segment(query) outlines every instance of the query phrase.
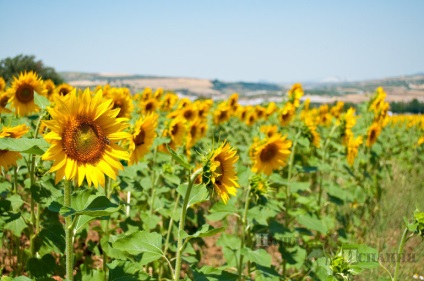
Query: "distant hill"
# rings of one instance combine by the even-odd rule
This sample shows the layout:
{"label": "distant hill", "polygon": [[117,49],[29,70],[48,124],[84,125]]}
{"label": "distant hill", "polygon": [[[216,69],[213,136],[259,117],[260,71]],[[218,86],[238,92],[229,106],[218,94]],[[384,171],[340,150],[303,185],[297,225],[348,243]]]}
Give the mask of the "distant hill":
{"label": "distant hill", "polygon": [[[147,87],[156,88],[161,87],[167,90],[172,90],[182,95],[192,97],[208,97],[216,99],[225,98],[235,92],[239,93],[241,101],[245,103],[257,103],[266,100],[279,101],[291,86],[291,84],[283,84],[260,82],[227,82],[219,80],[215,80],[181,77],[165,77],[142,75],[138,75],[111,73],[91,73],[69,72],[61,72],[60,75],[70,84],[79,87],[93,87],[100,85],[108,84],[118,87],[128,87],[134,93],[138,92]],[[336,100],[341,100],[351,102],[360,102],[368,99],[378,86],[382,86],[388,94],[387,101],[409,101],[415,99],[420,101],[424,101],[424,74],[416,74],[412,75],[353,82],[339,82],[303,83],[305,91],[305,96],[310,98],[314,102],[332,102]]]}

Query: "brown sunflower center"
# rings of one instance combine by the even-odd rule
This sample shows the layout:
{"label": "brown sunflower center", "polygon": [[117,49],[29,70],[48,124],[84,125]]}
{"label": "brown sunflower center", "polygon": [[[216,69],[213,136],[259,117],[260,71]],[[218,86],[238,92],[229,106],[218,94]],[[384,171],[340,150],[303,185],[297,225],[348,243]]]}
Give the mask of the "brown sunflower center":
{"label": "brown sunflower center", "polygon": [[0,98],[0,107],[5,108],[9,99],[10,98],[6,95],[4,95],[4,96]]}
{"label": "brown sunflower center", "polygon": [[59,94],[63,96],[66,96],[70,91],[70,90],[66,88],[62,88],[59,90]]}
{"label": "brown sunflower center", "polygon": [[147,110],[148,112],[153,110],[154,106],[152,102],[150,102],[146,104],[145,108],[146,112]]}
{"label": "brown sunflower center", "polygon": [[175,124],[172,129],[171,132],[171,133],[173,136],[177,135],[177,134],[179,130],[179,125],[177,124]]}
{"label": "brown sunflower center", "polygon": [[140,132],[134,139],[134,142],[136,146],[143,145],[145,142],[145,135],[146,135],[144,130],[142,128]]}
{"label": "brown sunflower center", "polygon": [[216,168],[215,173],[218,175],[215,179],[215,184],[220,185],[222,184],[222,180],[224,173],[224,171],[222,169],[222,161],[219,159],[215,159],[221,164]]}
{"label": "brown sunflower center", "polygon": [[25,85],[17,90],[16,95],[17,100],[21,102],[22,103],[27,103],[33,100],[34,98],[34,90],[32,87]]}
{"label": "brown sunflower center", "polygon": [[219,116],[219,120],[225,120],[227,117],[227,112],[225,111],[221,111],[220,115]]}
{"label": "brown sunflower center", "polygon": [[278,150],[277,146],[275,144],[271,143],[266,146],[265,147],[260,153],[260,158],[262,162],[268,162],[274,158]]}
{"label": "brown sunflower center", "polygon": [[193,115],[193,111],[191,110],[186,110],[183,115],[185,119],[191,120],[189,119],[191,119]]}
{"label": "brown sunflower center", "polygon": [[376,137],[376,130],[372,129],[374,130],[371,130],[370,135],[370,140],[373,141]]}
{"label": "brown sunflower center", "polygon": [[102,156],[109,141],[100,126],[90,118],[84,117],[77,117],[76,119],[71,121],[64,131],[62,138],[62,142],[63,148],[68,157],[79,162],[93,164],[97,163]]}
{"label": "brown sunflower center", "polygon": [[8,151],[9,150],[0,150],[0,156],[6,154]]}
{"label": "brown sunflower center", "polygon": [[197,129],[197,128],[194,124],[193,126],[191,126],[190,130],[190,134],[193,139],[196,135]]}

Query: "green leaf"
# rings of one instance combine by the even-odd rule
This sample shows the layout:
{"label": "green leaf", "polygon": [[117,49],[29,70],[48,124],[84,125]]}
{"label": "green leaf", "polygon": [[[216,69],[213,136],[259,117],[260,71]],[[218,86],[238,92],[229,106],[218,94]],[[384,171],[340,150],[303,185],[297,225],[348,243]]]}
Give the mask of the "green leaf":
{"label": "green leaf", "polygon": [[253,250],[249,248],[244,248],[241,250],[241,254],[245,256],[249,261],[256,263],[263,266],[270,267],[272,259],[270,254],[269,254],[263,249]]}
{"label": "green leaf", "polygon": [[34,96],[34,103],[40,107],[40,108],[44,109],[51,104],[50,103],[50,102],[46,97],[39,94],[35,95]]}
{"label": "green leaf", "polygon": [[193,269],[193,276],[194,280],[199,281],[236,281],[238,280],[238,276],[232,273],[227,272],[210,266],[204,266],[200,269]]}
{"label": "green leaf", "polygon": [[48,275],[53,273],[54,271],[55,265],[56,267],[55,258],[50,254],[46,254],[40,259],[34,258],[30,258],[28,261],[27,265],[30,273],[35,277],[47,277]]}
{"label": "green leaf", "polygon": [[28,227],[24,220],[20,215],[19,218],[9,222],[8,223],[4,225],[4,229],[9,230],[13,233],[14,236],[19,237],[21,236],[24,229]]}
{"label": "green leaf", "polygon": [[76,210],[72,208],[62,207],[60,211],[61,215],[65,216],[76,215],[84,215],[92,217],[96,217],[109,216],[114,213],[118,211],[122,208],[122,205],[117,205],[113,203],[105,196],[99,196],[92,200],[91,202],[87,207],[82,210]]}
{"label": "green leaf", "polygon": [[146,280],[150,280],[149,275],[148,275],[140,270],[141,269],[140,265],[136,264],[132,262],[122,261],[118,261],[116,260],[111,263],[107,264],[107,265],[109,269],[109,281],[129,281]]}
{"label": "green leaf", "polygon": [[182,155],[178,155],[167,143],[166,146],[168,150],[174,159],[175,160],[182,166],[186,169],[189,170],[193,169],[192,168],[187,162],[183,160],[183,156]]}
{"label": "green leaf", "polygon": [[321,221],[314,216],[302,215],[298,217],[298,223],[304,226],[309,230],[314,230],[324,234],[327,233],[328,230],[326,225]]}
{"label": "green leaf", "polygon": [[162,237],[159,233],[153,232],[154,233],[149,233],[145,231],[138,231],[117,240],[112,244],[113,248],[123,251],[125,251],[132,255],[136,255],[143,254],[142,263],[146,264],[161,258],[164,254],[162,250]]}
{"label": "green leaf", "polygon": [[226,204],[225,204],[221,202],[216,203],[210,210],[211,214],[207,215],[207,219],[211,221],[217,221],[221,220],[228,215],[232,215],[237,214],[238,209],[232,204],[232,200],[231,200]]}
{"label": "green leaf", "polygon": [[156,139],[155,137],[153,144],[153,148],[158,146],[164,144],[170,143],[171,139],[168,137],[157,137]]}
{"label": "green leaf", "polygon": [[[200,203],[206,201],[209,195],[209,193],[205,185],[203,184],[199,184],[201,185],[194,185],[191,190],[188,202],[187,208],[188,208],[198,203]],[[187,190],[188,186],[187,184],[182,184],[177,188],[177,192],[184,198],[185,195]]]}
{"label": "green leaf", "polygon": [[203,224],[202,227],[193,234],[192,235],[188,235],[188,234],[184,232],[183,237],[183,239],[189,238],[188,239],[203,237],[209,237],[221,232],[224,231],[224,227],[214,228],[208,224]]}
{"label": "green leaf", "polygon": [[26,153],[38,155],[42,155],[49,148],[49,144],[43,139],[21,138],[17,139],[11,138],[0,138],[0,150],[6,150],[24,153]]}

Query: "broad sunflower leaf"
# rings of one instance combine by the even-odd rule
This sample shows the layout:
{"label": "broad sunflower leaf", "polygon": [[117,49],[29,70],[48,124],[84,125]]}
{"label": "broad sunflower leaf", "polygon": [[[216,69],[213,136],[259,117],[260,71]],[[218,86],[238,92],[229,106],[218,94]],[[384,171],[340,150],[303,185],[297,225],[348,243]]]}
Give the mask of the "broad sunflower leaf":
{"label": "broad sunflower leaf", "polygon": [[77,210],[63,206],[61,207],[60,211],[61,215],[65,216],[76,215],[84,215],[92,217],[98,217],[109,216],[114,213],[118,211],[122,208],[122,205],[118,205],[113,203],[105,196],[99,196],[93,199],[87,207],[81,210]]}
{"label": "broad sunflower leaf", "polygon": [[271,259],[272,261],[271,255],[267,253],[264,249],[253,250],[249,248],[244,248],[241,250],[241,254],[243,255],[250,261],[263,266],[270,267],[271,265]]}
{"label": "broad sunflower leaf", "polygon": [[6,150],[24,153],[26,153],[38,155],[42,155],[49,148],[49,144],[43,139],[21,138],[17,139],[11,138],[0,138],[0,150]]}
{"label": "broad sunflower leaf", "polygon": [[185,232],[183,232],[183,239],[189,238],[189,239],[201,237],[209,237],[221,232],[224,231],[224,227],[214,228],[211,225],[207,224],[203,224],[202,227],[193,234],[191,235],[189,235]]}
{"label": "broad sunflower leaf", "polygon": [[162,249],[162,236],[158,233],[149,233],[145,231],[138,231],[119,239],[115,241],[112,245],[113,248],[123,251],[127,252],[132,255],[136,255],[143,254],[142,261],[143,265],[159,259],[164,256]]}
{"label": "broad sunflower leaf", "polygon": [[199,281],[234,281],[238,280],[238,275],[229,272],[223,271],[217,268],[209,266],[204,266],[200,269],[193,269],[193,276],[194,280]]}

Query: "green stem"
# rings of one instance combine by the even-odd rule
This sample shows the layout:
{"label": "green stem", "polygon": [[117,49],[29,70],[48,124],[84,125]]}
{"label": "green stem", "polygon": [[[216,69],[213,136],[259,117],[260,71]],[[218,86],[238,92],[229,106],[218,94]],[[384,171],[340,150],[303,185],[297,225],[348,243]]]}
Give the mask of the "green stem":
{"label": "green stem", "polygon": [[[66,244],[65,254],[66,258],[66,277],[67,279],[72,281],[73,279],[73,233],[72,220],[71,216],[67,216],[66,218],[65,216],[65,230],[66,238],[65,236]],[[67,207],[71,207],[71,189],[72,189],[70,181],[65,181],[64,192],[64,206]]]}
{"label": "green stem", "polygon": [[[167,256],[167,252],[169,245],[170,233],[171,235],[173,223],[174,222],[172,217],[170,217],[167,234],[166,236],[164,250],[163,250],[165,258]],[[175,213],[177,208],[180,197],[180,196],[179,192],[176,199],[176,202],[173,209],[173,213]],[[159,276],[159,280],[161,280],[163,273],[163,267],[161,264]],[[172,270],[172,267],[171,268]]]}
{"label": "green stem", "polygon": [[18,167],[16,167],[18,166],[14,167],[14,181],[12,193],[14,194],[17,193],[18,189],[18,172],[17,174]]}
{"label": "green stem", "polygon": [[249,185],[246,196],[244,210],[242,220],[242,230],[240,247],[239,260],[238,269],[239,281],[243,280],[243,274],[242,276],[243,270],[243,257],[244,257],[241,253],[241,252],[245,245],[246,236],[247,228],[247,214],[249,206],[249,202],[250,188],[251,190],[250,185]]}
{"label": "green stem", "polygon": [[[35,257],[35,248],[34,241],[39,229],[40,207],[38,203],[37,206],[37,216],[35,213],[35,206],[36,204],[34,198],[31,197],[31,218],[32,232],[30,236],[30,255],[31,257]],[[30,176],[30,189],[35,183],[35,156],[34,154],[30,154],[30,156],[29,156],[31,160],[29,168]],[[34,139],[38,139],[38,132],[43,116],[43,112],[39,117],[34,134]]]}
{"label": "green stem", "polygon": [[393,281],[397,281],[398,279],[400,263],[400,257],[403,253],[403,251],[407,238],[408,228],[405,228],[399,245],[398,252],[396,259],[396,263],[394,276]]}
{"label": "green stem", "polygon": [[[108,257],[106,252],[103,248],[103,265],[104,277],[104,281],[107,281],[107,269],[108,271],[107,265]],[[111,196],[109,188],[110,186],[110,181],[109,177],[106,176],[105,181],[105,195],[109,200]],[[109,239],[109,219],[106,219],[104,225],[104,233],[106,237],[106,243],[108,243]]]}
{"label": "green stem", "polygon": [[[324,142],[323,155],[322,161],[323,163],[326,161],[327,155],[327,149],[330,142],[330,140],[333,134],[338,126],[336,123],[332,128],[329,134],[326,139],[325,144]],[[318,206],[321,207],[321,203],[323,190],[322,186],[323,184],[323,175],[321,171],[320,172],[319,189]]]}
{"label": "green stem", "polygon": [[181,261],[182,256],[183,248],[182,250],[183,243],[182,238],[182,234],[184,230],[188,202],[192,187],[194,182],[197,177],[202,171],[202,169],[199,169],[193,173],[189,179],[188,187],[185,195],[180,218],[177,242],[177,254],[175,268],[174,281],[179,281],[180,279],[181,264],[182,260]]}
{"label": "green stem", "polygon": [[152,171],[151,180],[152,185],[151,188],[152,188],[151,195],[150,214],[151,215],[152,215],[154,211],[154,207],[156,191],[155,186],[158,179],[158,178],[155,177],[156,171],[154,168],[154,166],[156,162],[157,150],[157,146],[154,150],[153,161],[152,159],[151,170]]}

